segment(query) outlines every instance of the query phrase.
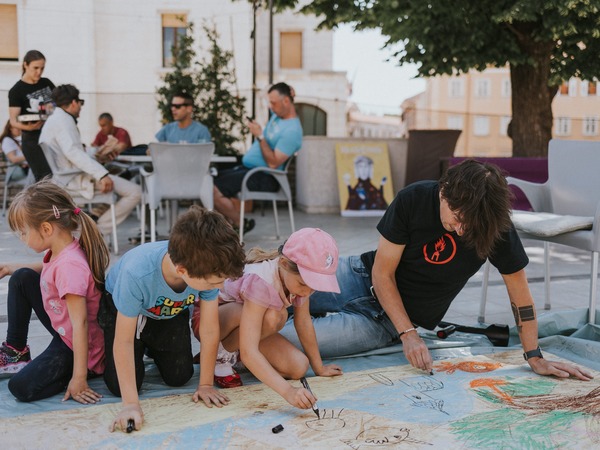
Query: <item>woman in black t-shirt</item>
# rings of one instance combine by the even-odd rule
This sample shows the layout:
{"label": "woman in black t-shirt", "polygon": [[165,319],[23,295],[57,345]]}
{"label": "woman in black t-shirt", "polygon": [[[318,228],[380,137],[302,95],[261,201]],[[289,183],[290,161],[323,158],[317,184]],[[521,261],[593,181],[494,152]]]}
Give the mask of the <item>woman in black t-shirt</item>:
{"label": "woman in black t-shirt", "polygon": [[50,112],[46,109],[51,107],[51,93],[55,86],[49,79],[42,77],[46,61],[44,55],[36,50],[29,50],[24,57],[22,78],[9,90],[9,114],[11,126],[22,130],[22,151],[37,181],[51,174],[47,161],[38,143],[43,124],[43,120],[20,122],[18,116],[28,114],[37,114],[44,115]]}

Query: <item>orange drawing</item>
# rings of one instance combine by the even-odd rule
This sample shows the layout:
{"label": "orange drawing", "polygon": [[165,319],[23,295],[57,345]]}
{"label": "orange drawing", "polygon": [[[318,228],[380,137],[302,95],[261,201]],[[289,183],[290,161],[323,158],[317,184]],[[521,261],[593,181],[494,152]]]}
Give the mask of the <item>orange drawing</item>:
{"label": "orange drawing", "polygon": [[500,363],[495,363],[475,361],[467,361],[456,363],[451,363],[446,361],[442,361],[433,368],[438,369],[436,370],[451,374],[458,370],[465,372],[474,373],[482,373],[494,371],[503,365]]}

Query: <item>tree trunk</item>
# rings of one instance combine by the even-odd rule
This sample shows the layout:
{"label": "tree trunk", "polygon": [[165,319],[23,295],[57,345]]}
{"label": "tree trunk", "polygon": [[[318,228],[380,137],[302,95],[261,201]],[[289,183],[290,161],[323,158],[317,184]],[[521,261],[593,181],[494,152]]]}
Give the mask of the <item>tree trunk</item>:
{"label": "tree trunk", "polygon": [[549,141],[552,137],[553,116],[552,111],[552,101],[558,87],[549,87],[550,63],[550,55],[535,55],[536,65],[510,65],[512,93],[512,110],[511,135],[513,142],[513,157],[540,157],[547,156]]}

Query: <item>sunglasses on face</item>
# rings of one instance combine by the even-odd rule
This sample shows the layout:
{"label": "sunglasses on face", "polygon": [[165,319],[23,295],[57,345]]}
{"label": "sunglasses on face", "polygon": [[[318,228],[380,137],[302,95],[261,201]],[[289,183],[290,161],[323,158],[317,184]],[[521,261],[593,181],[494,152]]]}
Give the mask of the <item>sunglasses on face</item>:
{"label": "sunglasses on face", "polygon": [[185,103],[177,104],[173,103],[169,105],[171,106],[169,107],[176,109],[180,109],[182,107],[187,106],[191,106],[191,104]]}
{"label": "sunglasses on face", "polygon": [[84,105],[85,101],[86,100],[80,99],[76,99],[77,102],[82,106]]}

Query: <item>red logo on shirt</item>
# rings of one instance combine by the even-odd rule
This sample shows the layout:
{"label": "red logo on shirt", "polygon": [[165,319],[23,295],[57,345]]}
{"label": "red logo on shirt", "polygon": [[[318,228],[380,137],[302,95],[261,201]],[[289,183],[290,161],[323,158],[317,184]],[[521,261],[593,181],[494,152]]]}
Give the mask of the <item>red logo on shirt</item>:
{"label": "red logo on shirt", "polygon": [[456,253],[456,243],[450,233],[446,233],[433,243],[430,243],[423,246],[423,251],[426,262],[433,264],[445,264],[451,261],[454,257]]}

